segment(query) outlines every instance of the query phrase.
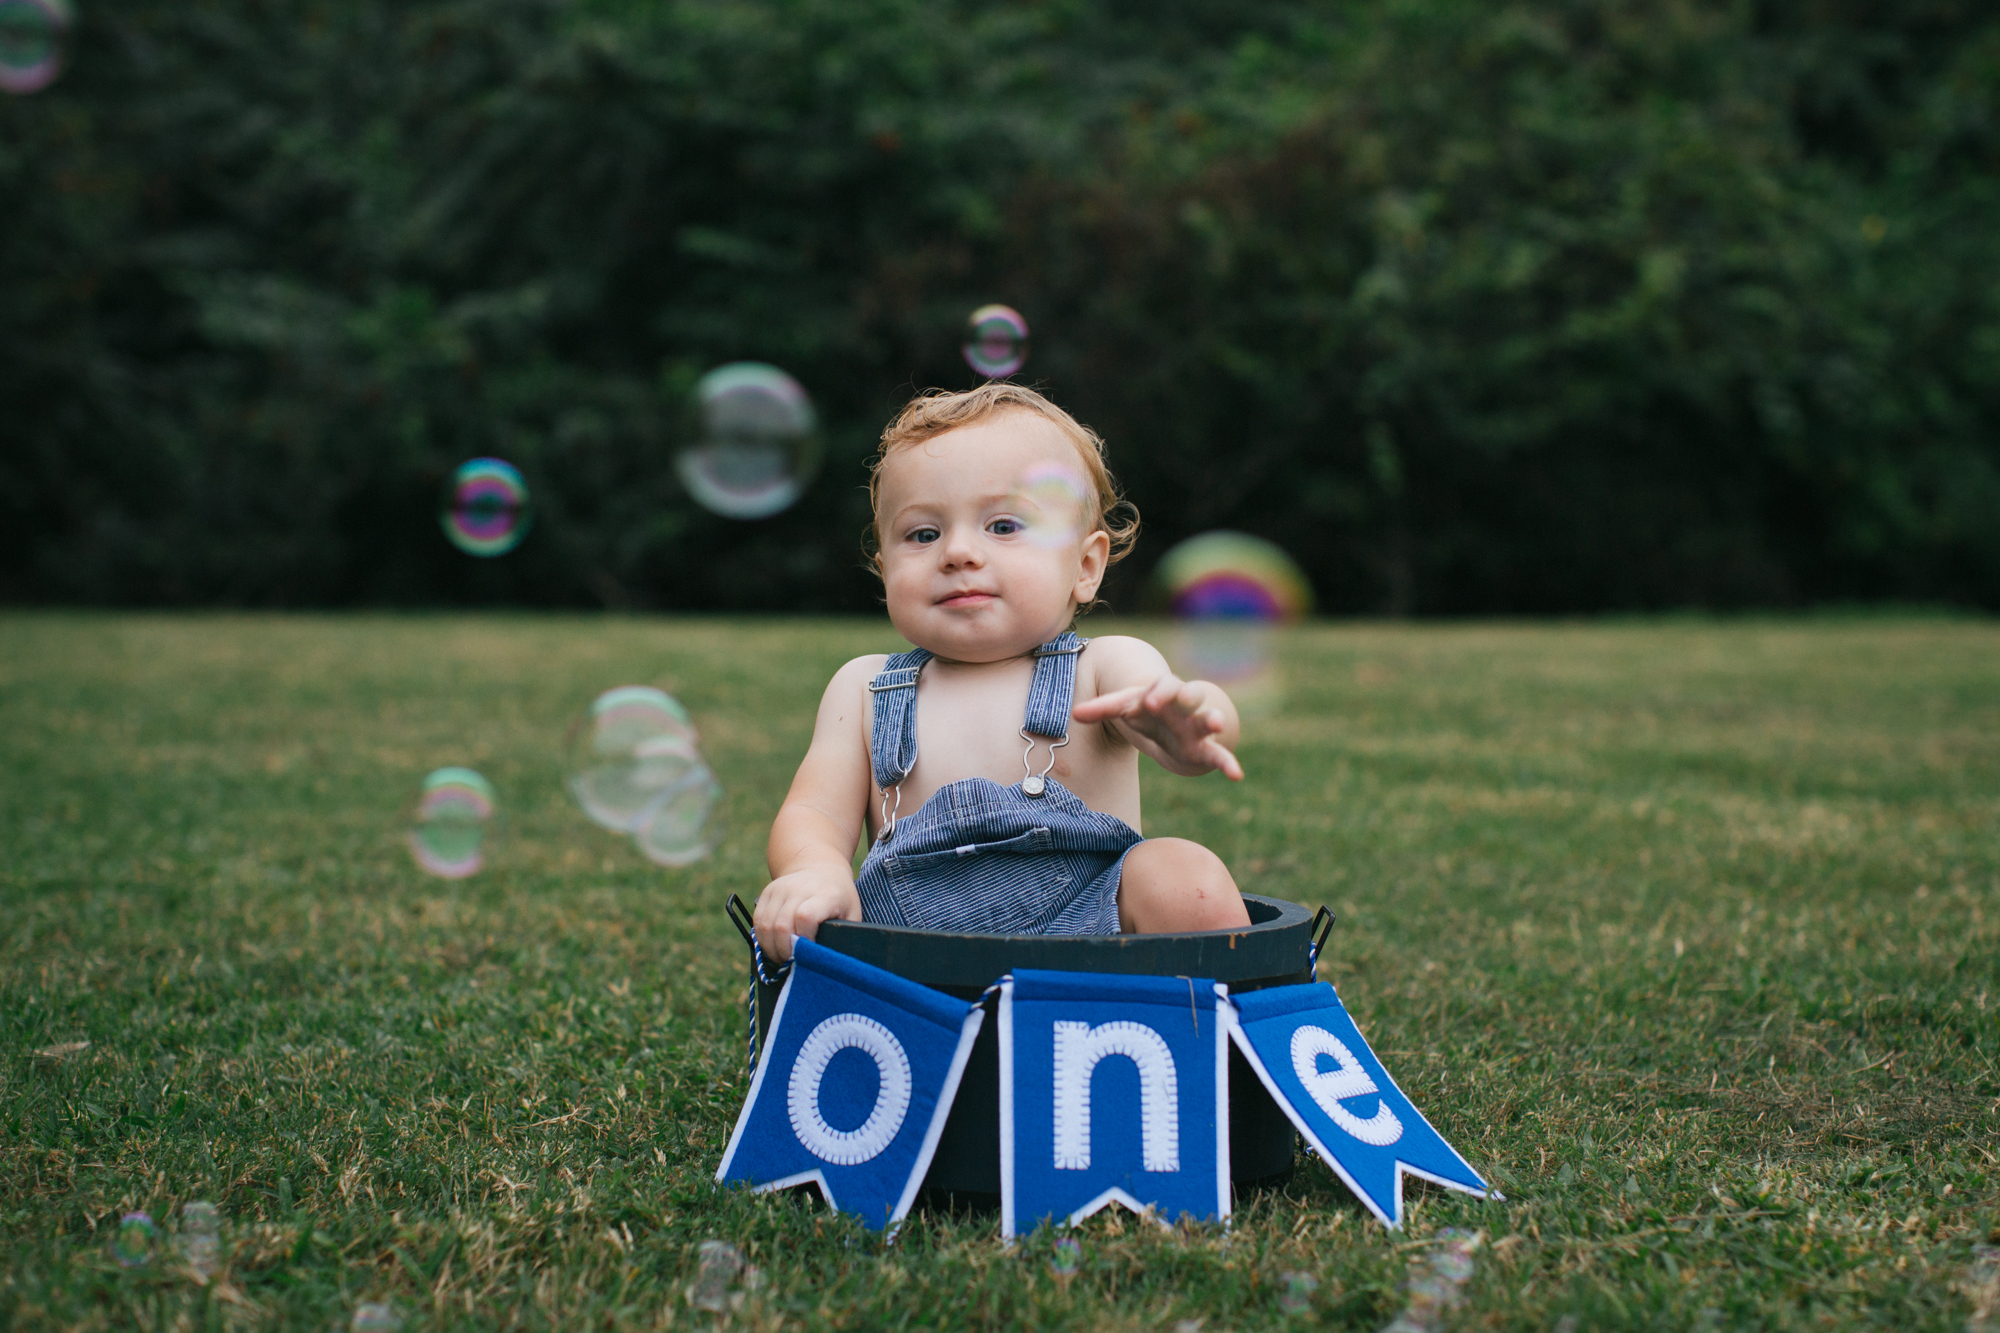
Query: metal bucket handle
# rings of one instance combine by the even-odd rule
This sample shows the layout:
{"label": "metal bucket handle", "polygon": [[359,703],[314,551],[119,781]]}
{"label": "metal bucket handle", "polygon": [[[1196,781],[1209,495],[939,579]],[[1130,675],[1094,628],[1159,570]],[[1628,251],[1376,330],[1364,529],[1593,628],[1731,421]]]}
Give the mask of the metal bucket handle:
{"label": "metal bucket handle", "polygon": [[1308,971],[1317,977],[1317,960],[1334,924],[1337,919],[1335,913],[1322,903],[1315,914],[1311,928],[1313,938],[1309,950]]}
{"label": "metal bucket handle", "polygon": [[748,1075],[754,1077],[759,1053],[758,995],[760,984],[777,986],[789,970],[789,961],[779,968],[775,977],[767,973],[764,956],[755,935],[753,915],[733,891],[725,901],[725,913],[741,935],[752,953],[753,977],[746,994],[746,1008],[748,1021],[747,1056]]}

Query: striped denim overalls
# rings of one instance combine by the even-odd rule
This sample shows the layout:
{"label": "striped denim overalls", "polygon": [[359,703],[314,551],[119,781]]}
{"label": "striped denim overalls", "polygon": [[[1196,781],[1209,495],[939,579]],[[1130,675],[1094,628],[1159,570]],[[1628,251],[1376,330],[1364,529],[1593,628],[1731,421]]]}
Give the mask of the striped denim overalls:
{"label": "striped denim overalls", "polygon": [[916,764],[916,701],[918,676],[932,655],[921,648],[892,656],[868,687],[873,693],[872,768],[884,800],[883,824],[855,880],[866,921],[931,930],[999,934],[1119,934],[1117,899],[1123,856],[1143,837],[1120,819],[1091,810],[1053,778],[1054,750],[1067,742],[1078,656],[1086,642],[1070,631],[1038,649],[1022,734],[1032,755],[1036,736],[1052,741],[1046,766],[1007,788],[987,778],[968,778],[939,787],[915,814],[897,818],[901,783]]}

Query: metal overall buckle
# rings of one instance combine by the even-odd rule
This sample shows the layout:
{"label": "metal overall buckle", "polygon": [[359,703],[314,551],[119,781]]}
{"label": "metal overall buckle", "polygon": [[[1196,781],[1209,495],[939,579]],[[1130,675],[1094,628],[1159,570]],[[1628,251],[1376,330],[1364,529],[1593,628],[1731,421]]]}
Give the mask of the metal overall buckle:
{"label": "metal overall buckle", "polygon": [[1045,792],[1047,775],[1052,771],[1055,764],[1055,751],[1070,743],[1068,736],[1051,744],[1048,765],[1038,774],[1034,772],[1030,763],[1035,741],[1024,726],[1018,733],[1027,743],[1023,758],[1025,776],[1021,785],[1024,794],[1030,797],[1040,798]]}

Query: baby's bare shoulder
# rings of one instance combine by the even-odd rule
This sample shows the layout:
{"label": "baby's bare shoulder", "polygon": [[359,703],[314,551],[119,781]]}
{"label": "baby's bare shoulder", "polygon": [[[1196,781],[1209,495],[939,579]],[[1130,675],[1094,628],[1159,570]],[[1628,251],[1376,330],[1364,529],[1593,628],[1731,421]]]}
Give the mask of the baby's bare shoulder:
{"label": "baby's bare shoulder", "polygon": [[888,654],[868,654],[851,659],[837,670],[829,682],[822,702],[863,700],[867,697],[869,682],[882,671],[888,659]]}
{"label": "baby's bare shoulder", "polygon": [[1169,669],[1160,651],[1144,640],[1124,635],[1106,635],[1091,639],[1079,661],[1078,701],[1115,690],[1155,680]]}

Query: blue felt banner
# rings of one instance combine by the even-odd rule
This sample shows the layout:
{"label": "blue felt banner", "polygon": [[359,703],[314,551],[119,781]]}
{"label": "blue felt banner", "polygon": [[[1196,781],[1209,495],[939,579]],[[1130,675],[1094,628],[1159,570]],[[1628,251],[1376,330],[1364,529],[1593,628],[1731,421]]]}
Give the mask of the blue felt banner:
{"label": "blue felt banner", "polygon": [[896,1228],[921,1187],[984,1014],[982,1009],[799,938],[764,1051],[716,1178],[766,1191],[814,1182],[832,1207],[857,1215],[872,1229]]}
{"label": "blue felt banner", "polygon": [[1002,981],[1000,1016],[1002,1232],[1009,1238],[1048,1219],[1073,1223],[1114,1201],[1170,1224],[1184,1216],[1226,1220],[1230,1207],[1225,988],[1207,980],[1023,970]]}
{"label": "blue felt banner", "polygon": [[1359,1032],[1331,984],[1315,983],[1248,992],[1232,997],[1236,1008],[1235,1038],[1252,1067],[1311,1146],[1386,1225],[1399,1228],[1402,1215],[1402,1181],[1405,1173],[1483,1197],[1491,1191],[1486,1182],[1442,1139],[1395,1084]]}

